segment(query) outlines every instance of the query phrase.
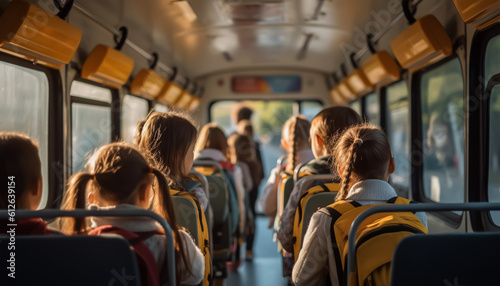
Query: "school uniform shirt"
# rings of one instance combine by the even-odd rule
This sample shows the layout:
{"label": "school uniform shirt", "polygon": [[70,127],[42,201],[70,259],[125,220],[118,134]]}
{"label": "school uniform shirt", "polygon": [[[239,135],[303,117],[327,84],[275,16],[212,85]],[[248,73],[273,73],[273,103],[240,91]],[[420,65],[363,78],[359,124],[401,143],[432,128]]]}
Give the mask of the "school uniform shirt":
{"label": "school uniform shirt", "polygon": [[[330,235],[331,217],[323,212],[317,211],[312,217],[304,239],[302,248],[293,269],[292,279],[296,286],[307,285],[325,285],[327,275],[330,275],[330,280],[333,286],[338,285],[338,280],[336,264],[342,262],[336,262],[334,257],[333,248]],[[398,195],[389,183],[381,180],[371,179],[358,182],[352,186],[346,198],[348,200],[354,200],[363,205],[381,204]],[[427,227],[427,220],[425,212],[417,212],[416,215],[423,224]]]}
{"label": "school uniform shirt", "polygon": [[[180,267],[180,271],[183,275],[180,279],[182,285],[198,285],[204,278],[205,265],[204,256],[189,234],[183,230],[179,230],[180,238],[182,241],[188,264],[191,265],[192,276],[184,269],[184,264],[180,263],[176,263],[176,267]],[[148,232],[158,230],[163,230],[163,228],[158,222],[151,218],[147,217],[91,217],[92,228],[107,225],[122,228],[132,232]],[[144,240],[145,245],[150,249],[158,264],[160,273],[168,270],[162,268],[166,259],[166,235],[154,235],[149,238]],[[91,205],[89,209],[98,209],[103,210],[116,209],[127,210],[142,209],[136,206],[128,204],[120,204],[120,205],[105,207],[100,207],[96,205]]]}
{"label": "school uniform shirt", "polygon": [[[240,166],[234,164],[232,172],[234,178],[236,189],[239,208],[240,218],[239,224],[240,228],[240,231],[244,231],[243,227],[246,215],[245,198],[246,194],[243,181],[243,172]],[[226,162],[227,160],[224,155],[220,150],[208,148],[202,150],[195,154],[195,158],[209,158],[219,162]]]}
{"label": "school uniform shirt", "polygon": [[[278,238],[283,248],[288,252],[293,253],[293,227],[295,215],[300,199],[305,192],[309,190],[312,186],[316,185],[320,182],[311,182],[304,184],[304,180],[299,180],[296,183],[281,217],[281,225],[278,234]],[[322,174],[331,174],[330,168],[331,156],[327,155],[313,160],[304,166],[300,171],[307,171],[313,175]],[[337,175],[335,171],[334,175]]]}
{"label": "school uniform shirt", "polygon": [[[276,181],[280,178],[281,171],[283,171],[281,166],[276,166],[271,172],[263,191],[259,203],[265,215],[269,216],[273,221],[277,211],[277,193],[278,189],[275,186]],[[304,149],[297,152],[297,164],[307,163],[315,158],[311,150],[311,149]]]}

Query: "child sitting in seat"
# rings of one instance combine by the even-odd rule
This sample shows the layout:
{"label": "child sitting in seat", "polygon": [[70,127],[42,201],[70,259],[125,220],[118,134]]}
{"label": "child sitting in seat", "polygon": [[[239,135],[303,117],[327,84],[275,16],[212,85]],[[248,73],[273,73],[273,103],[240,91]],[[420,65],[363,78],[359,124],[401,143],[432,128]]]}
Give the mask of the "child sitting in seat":
{"label": "child sitting in seat", "polygon": [[244,188],[245,192],[244,198],[246,203],[245,206],[247,210],[247,217],[249,218],[245,224],[244,217],[240,219],[240,233],[247,233],[247,230],[242,228],[244,225],[251,226],[253,225],[253,215],[248,208],[248,193],[252,190],[253,186],[253,182],[250,170],[249,163],[255,159],[255,152],[253,147],[252,142],[248,136],[236,133],[235,133],[228,138],[229,151],[230,159],[231,163],[237,166],[241,169],[243,185],[241,188]]}
{"label": "child sitting in seat", "polygon": [[[42,197],[42,190],[43,186],[42,182],[41,163],[38,152],[38,146],[33,140],[26,135],[14,132],[0,132],[0,181],[2,185],[0,199],[0,209],[5,210],[37,210],[40,204]],[[0,234],[6,234],[10,227],[7,226],[8,223],[17,224],[15,231],[15,235],[48,235],[57,232],[48,229],[46,223],[39,218],[31,218],[27,219],[15,219],[15,222],[4,220],[0,221]]]}
{"label": "child sitting in seat", "polygon": [[277,210],[277,198],[278,186],[280,181],[280,173],[284,171],[292,175],[296,166],[300,164],[308,162],[314,158],[309,142],[309,135],[310,123],[304,116],[300,115],[298,116],[294,116],[287,120],[284,125],[282,131],[281,145],[287,152],[286,167],[280,166],[275,167],[271,172],[259,201],[263,211],[270,218],[269,227],[271,227],[275,218]]}
{"label": "child sitting in seat", "polygon": [[200,183],[189,175],[194,159],[194,148],[197,137],[197,130],[190,118],[183,114],[178,112],[173,112],[163,113],[155,112],[150,115],[142,127],[140,137],[136,141],[141,151],[148,155],[152,162],[169,180],[169,187],[181,191],[188,191],[194,194],[205,211],[208,204],[208,199]]}
{"label": "child sitting in seat", "polygon": [[[91,209],[99,209],[103,210],[118,209],[129,210],[151,208],[156,212],[164,217],[172,229],[175,242],[176,274],[178,283],[193,285],[202,282],[204,271],[204,257],[187,232],[178,229],[171,199],[166,179],[161,172],[150,166],[140,152],[130,145],[122,143],[113,143],[100,147],[87,163],[88,172],[76,173],[70,178],[61,209],[70,210],[87,208],[87,199]],[[147,233],[156,232],[142,241],[148,247],[157,262],[160,274],[167,272],[164,268],[166,255],[165,243],[166,237],[161,233],[162,227],[152,219],[143,217],[94,217],[92,221],[92,227],[102,231],[103,226],[111,226],[141,235]],[[83,234],[89,232],[86,219],[78,218],[64,218],[61,225],[63,232],[67,234]],[[94,234],[101,234],[94,230]],[[158,185],[158,189],[152,187]]]}
{"label": "child sitting in seat", "polygon": [[[332,161],[331,150],[342,133],[344,131],[351,126],[362,123],[361,117],[355,111],[348,107],[340,107],[336,106],[323,109],[313,119],[311,123],[310,134],[312,149],[315,158],[302,167],[301,170],[313,175],[320,174],[332,174],[336,175],[336,171],[329,168]],[[281,225],[278,233],[278,237],[283,248],[289,252],[293,252],[293,226],[295,214],[300,199],[305,192],[315,184],[311,181],[306,187],[300,179],[295,185],[290,197],[281,217]]]}
{"label": "child sitting in seat", "polygon": [[[189,117],[179,112],[170,111],[166,113],[155,112],[150,115],[142,127],[141,134],[137,141],[139,147],[149,158],[152,164],[164,174],[168,178],[171,195],[186,197],[191,200],[197,208],[196,218],[198,218],[198,235],[197,242],[205,257],[205,265],[206,275],[204,283],[208,285],[210,278],[210,265],[211,261],[209,253],[210,239],[209,240],[210,230],[208,227],[205,212],[208,208],[209,202],[200,182],[188,174],[193,166],[194,154],[194,148],[197,137],[197,129]],[[177,209],[183,212],[177,213],[180,217],[186,215],[182,208]],[[178,220],[181,224],[183,220]],[[190,233],[194,235],[194,231]]]}
{"label": "child sitting in seat", "polygon": [[[340,205],[345,207],[347,203],[357,207],[387,203],[398,200],[396,192],[388,182],[389,176],[395,169],[395,163],[392,157],[390,145],[385,134],[380,128],[370,124],[363,124],[352,127],[344,132],[336,144],[333,154],[335,161],[332,166],[338,173],[341,179],[341,189],[335,198],[336,202],[316,212],[312,217],[306,233],[302,249],[293,269],[292,279],[295,285],[325,285],[328,273],[331,285],[344,285],[345,257],[339,250],[339,245],[344,245],[344,241],[337,241],[337,225],[332,217],[333,210],[341,215],[341,209],[334,208]],[[427,225],[426,214],[418,211],[414,216],[414,221],[424,229]],[[393,237],[388,237],[386,241],[398,241]],[[388,247],[379,251],[389,251]],[[335,230],[334,237],[332,237],[332,230]],[[367,261],[357,261],[362,264]],[[365,285],[361,280],[359,285]],[[384,220],[378,221],[381,225]],[[344,233],[349,233],[344,228]],[[352,224],[346,224],[349,228]],[[388,218],[396,215],[389,216],[385,214]],[[331,213],[328,208],[333,209]]]}
{"label": "child sitting in seat", "polygon": [[238,210],[239,210],[238,215],[234,214],[235,220],[240,227],[235,227],[235,237],[238,240],[237,247],[233,261],[227,263],[228,269],[232,271],[236,271],[241,262],[239,252],[240,241],[239,238],[241,238],[244,230],[239,228],[245,223],[243,223],[246,217],[245,197],[246,193],[244,187],[242,169],[237,165],[233,165],[230,160],[230,155],[229,148],[226,137],[223,130],[215,123],[207,123],[201,130],[195,147],[196,153],[194,158],[201,159],[205,158],[217,161],[225,171],[224,174],[228,182],[228,186],[230,190],[230,198],[234,203],[234,198],[237,198]]}

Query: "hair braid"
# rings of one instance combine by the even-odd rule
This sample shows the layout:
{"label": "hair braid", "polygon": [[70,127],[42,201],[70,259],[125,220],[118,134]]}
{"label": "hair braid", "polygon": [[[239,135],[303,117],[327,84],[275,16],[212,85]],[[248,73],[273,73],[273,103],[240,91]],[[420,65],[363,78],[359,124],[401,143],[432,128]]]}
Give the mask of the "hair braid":
{"label": "hair braid", "polygon": [[289,147],[288,154],[287,171],[292,172],[293,172],[294,169],[296,165],[297,158],[297,140],[298,142],[297,129],[298,117],[294,116],[293,121],[291,127],[291,132],[289,143]]}
{"label": "hair braid", "polygon": [[350,149],[350,153],[349,158],[350,156],[349,165],[347,170],[347,174],[343,179],[341,183],[342,187],[337,196],[336,197],[335,201],[345,200],[347,196],[349,189],[349,184],[352,171],[355,161],[356,163],[357,157],[357,153],[363,142],[363,140],[358,137],[352,142]]}

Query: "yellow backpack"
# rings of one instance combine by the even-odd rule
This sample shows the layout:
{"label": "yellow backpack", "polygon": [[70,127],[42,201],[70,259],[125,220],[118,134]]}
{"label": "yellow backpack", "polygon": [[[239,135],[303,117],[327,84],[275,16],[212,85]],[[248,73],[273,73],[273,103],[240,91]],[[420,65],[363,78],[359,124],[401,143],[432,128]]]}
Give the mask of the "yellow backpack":
{"label": "yellow backpack", "polygon": [[308,218],[305,217],[306,213],[305,210],[307,202],[311,197],[317,194],[324,193],[332,193],[331,200],[326,200],[323,205],[318,205],[318,207],[323,207],[330,203],[330,202],[334,201],[335,195],[340,189],[340,183],[329,183],[313,186],[303,194],[300,199],[296,210],[293,225],[293,248],[294,262],[297,261],[302,244],[303,234],[305,234],[304,230],[306,229],[309,224],[310,217],[313,213],[308,213]]}
{"label": "yellow backpack", "polygon": [[172,197],[177,197],[175,196],[186,198],[192,202],[196,208],[196,217],[198,221],[197,226],[198,227],[196,240],[199,248],[202,252],[204,256],[205,260],[205,273],[203,283],[204,286],[208,286],[211,280],[211,273],[212,265],[210,253],[209,234],[209,230],[207,224],[205,214],[198,200],[194,195],[189,192],[170,189],[170,193]]}
{"label": "yellow backpack", "polygon": [[[356,271],[350,274],[349,281],[349,286],[358,285],[390,285],[390,277],[391,263],[395,249],[400,240],[407,236],[417,233],[427,234],[428,232],[423,223],[412,212],[395,212],[393,213],[377,213],[364,220],[357,231],[356,240]],[[357,201],[339,201],[330,205],[323,210],[332,217],[331,232],[331,238],[336,262],[339,285],[347,285],[347,268],[348,236],[351,225],[354,220],[359,214],[375,205],[362,206]],[[387,204],[408,204],[412,202],[407,199],[399,197],[395,197],[387,201]]]}

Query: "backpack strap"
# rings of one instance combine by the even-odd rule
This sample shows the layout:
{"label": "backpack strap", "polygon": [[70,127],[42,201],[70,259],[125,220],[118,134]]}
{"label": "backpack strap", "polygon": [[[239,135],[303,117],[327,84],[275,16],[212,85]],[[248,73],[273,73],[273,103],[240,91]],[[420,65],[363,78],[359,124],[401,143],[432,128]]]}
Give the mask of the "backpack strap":
{"label": "backpack strap", "polygon": [[342,262],[338,245],[335,238],[334,226],[336,222],[342,215],[355,208],[361,206],[358,202],[351,200],[349,201],[339,201],[334,203],[330,205],[325,208],[328,213],[332,218],[330,229],[330,236],[334,253],[336,265],[338,281],[339,285],[347,285],[347,273],[342,266]]}
{"label": "backpack strap", "polygon": [[338,281],[339,286],[340,285],[346,285],[346,277],[342,267],[341,259],[339,249],[335,239],[334,226],[335,223],[339,218],[343,214],[336,210],[332,207],[329,206],[325,208],[328,212],[332,219],[330,227],[330,236],[333,248],[333,250],[335,258]]}
{"label": "backpack strap", "polygon": [[[418,202],[407,199],[402,197],[397,196],[388,200],[387,203],[396,204],[414,204],[418,203]],[[414,214],[417,212],[415,211],[411,212]]]}

